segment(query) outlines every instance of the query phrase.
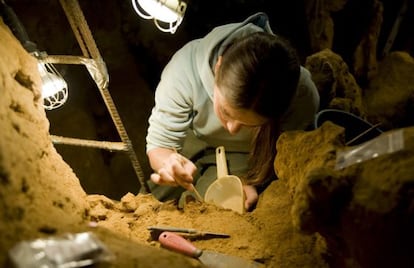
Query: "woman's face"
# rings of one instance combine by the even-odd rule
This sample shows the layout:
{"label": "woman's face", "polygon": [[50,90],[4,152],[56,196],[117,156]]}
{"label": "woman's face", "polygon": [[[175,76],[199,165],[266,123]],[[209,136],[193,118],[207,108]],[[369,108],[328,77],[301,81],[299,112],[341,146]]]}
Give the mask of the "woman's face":
{"label": "woman's face", "polygon": [[220,91],[216,85],[214,91],[214,97],[213,101],[214,105],[214,110],[222,125],[230,134],[235,135],[240,131],[241,127],[257,127],[263,125],[267,120],[263,117],[250,110],[240,109],[233,108],[227,101]]}

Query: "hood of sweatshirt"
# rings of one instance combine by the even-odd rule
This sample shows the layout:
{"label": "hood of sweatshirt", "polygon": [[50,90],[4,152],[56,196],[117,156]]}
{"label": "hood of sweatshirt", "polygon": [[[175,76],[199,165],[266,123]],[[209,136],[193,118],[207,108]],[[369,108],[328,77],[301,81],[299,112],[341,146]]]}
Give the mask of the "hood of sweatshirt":
{"label": "hood of sweatshirt", "polygon": [[227,46],[233,42],[233,40],[255,32],[262,31],[273,33],[270,27],[268,18],[265,13],[260,12],[252,15],[242,22],[228,24],[214,28],[211,32],[201,39],[199,44],[197,45],[196,58],[196,65],[199,71],[201,80],[203,85],[211,99],[213,99],[214,77],[214,67],[218,58],[223,52]]}

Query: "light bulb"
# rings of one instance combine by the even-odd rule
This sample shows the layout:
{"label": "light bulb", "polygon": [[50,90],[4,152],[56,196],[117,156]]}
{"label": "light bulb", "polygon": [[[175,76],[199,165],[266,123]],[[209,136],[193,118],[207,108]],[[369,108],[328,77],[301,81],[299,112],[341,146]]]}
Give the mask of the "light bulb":
{"label": "light bulb", "polygon": [[[182,1],[178,0],[132,0],[133,6],[138,15],[145,19],[154,19],[154,22],[158,29],[164,32],[174,33],[178,27],[181,23],[186,9],[186,3]],[[167,27],[162,27],[160,22],[164,23],[168,25]],[[139,10],[142,9],[143,11]]]}
{"label": "light bulb", "polygon": [[38,68],[42,83],[42,95],[44,102],[44,108],[48,110],[52,110],[62,106],[66,101],[68,97],[68,93],[67,84],[65,80],[61,76],[54,66],[52,64],[43,62],[42,60],[38,59]]}
{"label": "light bulb", "polygon": [[139,5],[154,18],[155,18],[163,22],[170,23],[177,21],[178,17],[178,14],[162,3],[158,1],[146,0],[138,0]]}

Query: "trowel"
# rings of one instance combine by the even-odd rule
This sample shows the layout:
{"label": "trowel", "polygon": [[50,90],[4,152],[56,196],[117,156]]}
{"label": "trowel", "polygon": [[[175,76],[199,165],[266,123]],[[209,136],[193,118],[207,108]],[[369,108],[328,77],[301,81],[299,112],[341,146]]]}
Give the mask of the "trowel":
{"label": "trowel", "polygon": [[207,202],[212,203],[220,207],[230,209],[237,212],[241,214],[245,211],[244,204],[244,200],[245,200],[243,187],[240,178],[236,176],[228,174],[228,170],[224,146],[220,146],[216,148],[217,179],[207,188],[204,199],[206,203]]}
{"label": "trowel", "polygon": [[208,250],[203,250],[199,249],[193,244],[188,240],[181,236],[172,232],[166,232],[161,233],[158,239],[162,246],[163,247],[190,257],[196,258],[207,267],[216,268],[256,268],[263,267],[263,264],[253,261],[246,260],[242,258]]}

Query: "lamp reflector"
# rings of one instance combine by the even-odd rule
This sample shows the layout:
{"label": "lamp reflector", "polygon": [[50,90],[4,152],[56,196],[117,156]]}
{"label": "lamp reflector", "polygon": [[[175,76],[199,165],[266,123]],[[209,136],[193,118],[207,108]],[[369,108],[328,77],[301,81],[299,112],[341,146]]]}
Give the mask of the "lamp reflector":
{"label": "lamp reflector", "polygon": [[[186,3],[180,0],[132,0],[133,6],[137,14],[141,17],[145,19],[154,19],[154,22],[157,28],[164,32],[174,33],[178,27],[181,23],[186,9]],[[166,24],[166,27],[161,26],[161,24]]]}

